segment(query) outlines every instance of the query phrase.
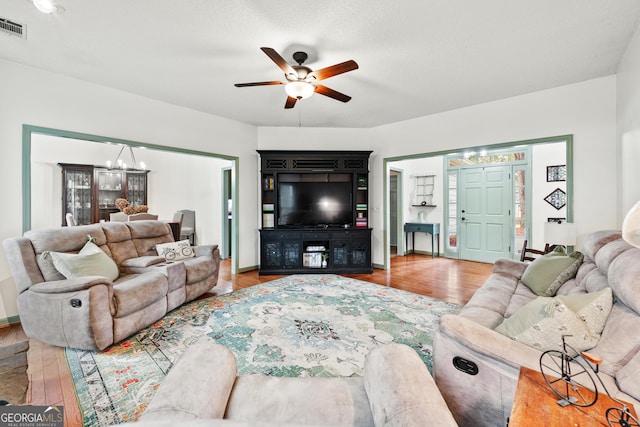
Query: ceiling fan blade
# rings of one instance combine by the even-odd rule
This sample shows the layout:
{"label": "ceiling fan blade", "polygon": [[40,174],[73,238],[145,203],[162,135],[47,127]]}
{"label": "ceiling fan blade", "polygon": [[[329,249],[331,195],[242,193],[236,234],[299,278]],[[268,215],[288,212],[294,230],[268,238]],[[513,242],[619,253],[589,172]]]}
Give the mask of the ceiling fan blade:
{"label": "ceiling fan blade", "polygon": [[351,98],[351,97],[322,85],[315,85],[315,92],[343,102],[348,102]]}
{"label": "ceiling fan blade", "polygon": [[297,101],[297,98],[292,97],[288,96],[285,105],[284,109],[290,109],[294,107]]}
{"label": "ceiling fan blade", "polygon": [[278,81],[264,81],[266,82],[261,82],[241,83],[237,83],[233,85],[236,87],[247,87],[253,86],[274,85],[280,85],[285,83]]}
{"label": "ceiling fan blade", "polygon": [[276,63],[281,70],[287,75],[291,75],[297,78],[297,73],[287,61],[277,52],[274,49],[266,47],[261,47],[261,49],[272,61]]}
{"label": "ceiling fan blade", "polygon": [[333,76],[355,70],[359,68],[357,63],[353,60],[349,60],[332,66],[327,67],[311,72],[306,79],[313,78],[317,81],[329,78]]}

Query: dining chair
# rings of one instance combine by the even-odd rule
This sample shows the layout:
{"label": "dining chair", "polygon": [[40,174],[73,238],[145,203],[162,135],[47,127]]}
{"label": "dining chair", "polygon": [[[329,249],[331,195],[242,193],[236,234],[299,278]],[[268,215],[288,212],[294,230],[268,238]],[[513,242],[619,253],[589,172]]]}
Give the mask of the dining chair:
{"label": "dining chair", "polygon": [[177,229],[177,235],[179,236],[181,235],[182,225],[183,218],[184,214],[182,211],[176,211],[173,216],[172,222],[178,224]]}
{"label": "dining chair", "polygon": [[182,239],[188,239],[191,245],[195,245],[195,211],[186,209],[178,211],[183,213],[181,230],[180,237]]}
{"label": "dining chair", "polygon": [[138,214],[133,214],[128,216],[128,221],[143,220],[158,220],[158,215],[151,214],[147,213],[136,213]]}
{"label": "dining chair", "polygon": [[540,250],[534,249],[530,247],[527,247],[528,240],[525,239],[523,245],[521,252],[521,256],[520,261],[531,261],[535,260],[538,256],[543,255],[549,252],[550,248],[549,249],[549,244],[546,244],[544,250]]}
{"label": "dining chair", "polygon": [[75,226],[77,225],[75,221],[74,217],[72,213],[66,213],[65,217],[67,226]]}
{"label": "dining chair", "polygon": [[113,213],[110,213],[110,221],[113,222],[124,222],[128,221],[128,215],[122,212],[117,212]]}

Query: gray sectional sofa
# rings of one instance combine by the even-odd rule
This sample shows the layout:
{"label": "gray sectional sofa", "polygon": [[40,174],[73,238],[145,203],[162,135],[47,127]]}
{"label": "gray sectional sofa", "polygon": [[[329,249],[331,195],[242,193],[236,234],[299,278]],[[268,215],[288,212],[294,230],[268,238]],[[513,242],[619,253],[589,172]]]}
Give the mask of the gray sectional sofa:
{"label": "gray sectional sofa", "polygon": [[[519,309],[539,297],[520,280],[530,264],[505,259],[495,262],[493,273],[457,315],[443,315],[434,343],[434,374],[435,380],[456,420],[462,426],[505,426],[511,412],[520,366],[540,371],[539,362],[542,351],[530,345],[499,333],[494,330],[506,320],[523,312]],[[640,250],[624,242],[619,231],[600,231],[588,235],[581,251],[584,256],[575,276],[563,284],[557,292],[560,298],[608,292],[609,287],[613,294],[613,304],[603,320],[604,327],[590,352],[601,355],[605,361],[600,365],[600,376],[610,393],[615,397],[633,404],[640,411]]]}
{"label": "gray sectional sofa", "polygon": [[[3,243],[18,292],[18,309],[22,326],[27,336],[53,345],[91,350],[102,350],[160,319],[169,311],[204,294],[217,285],[220,257],[217,245],[198,246],[194,248],[195,256],[168,263],[156,250],[156,245],[174,242],[169,224],[159,221],[135,221],[131,222],[110,222],[80,226],[28,231],[21,237],[7,239]],[[77,271],[63,275],[59,270],[64,260],[72,260]],[[94,271],[96,264],[105,265],[98,275],[83,275],[83,271]]]}
{"label": "gray sectional sofa", "polygon": [[192,346],[182,355],[161,384],[136,426],[175,426],[280,427],[309,426],[392,427],[457,426],[424,363],[413,349],[401,344],[388,344],[375,347],[366,357],[363,377],[340,377],[330,378],[308,377],[276,377],[257,375],[238,375],[235,355],[227,348],[205,338]]}

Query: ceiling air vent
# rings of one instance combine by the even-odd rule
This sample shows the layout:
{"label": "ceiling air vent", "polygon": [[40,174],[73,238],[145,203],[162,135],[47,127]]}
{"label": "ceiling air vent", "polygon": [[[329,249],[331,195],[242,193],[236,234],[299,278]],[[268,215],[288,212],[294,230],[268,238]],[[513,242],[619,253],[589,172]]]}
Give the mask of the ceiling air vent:
{"label": "ceiling air vent", "polygon": [[8,34],[17,36],[24,39],[26,38],[26,29],[24,25],[15,22],[4,18],[0,17],[0,31]]}

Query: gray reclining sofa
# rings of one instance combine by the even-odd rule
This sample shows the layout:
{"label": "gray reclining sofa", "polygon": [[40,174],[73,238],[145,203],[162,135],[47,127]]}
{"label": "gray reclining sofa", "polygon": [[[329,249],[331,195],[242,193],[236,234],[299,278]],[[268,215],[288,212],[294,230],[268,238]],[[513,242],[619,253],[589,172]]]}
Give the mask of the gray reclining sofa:
{"label": "gray reclining sofa", "polygon": [[[434,343],[434,374],[435,380],[456,420],[461,426],[506,426],[511,412],[521,365],[540,372],[540,350],[504,335],[495,330],[504,320],[512,317],[524,306],[538,297],[522,280],[526,270],[533,265],[503,258],[494,264],[493,273],[458,314],[443,316]],[[600,375],[610,393],[617,398],[633,404],[640,411],[640,249],[631,246],[622,239],[619,231],[599,231],[588,235],[581,250],[584,257],[574,277],[562,284],[556,295],[564,296],[593,294],[612,291],[613,298],[609,298],[610,311],[605,316],[604,327],[589,352],[600,355],[604,361],[599,367]]]}
{"label": "gray reclining sofa", "polygon": [[[159,221],[145,220],[130,222],[110,222],[79,226],[27,231],[23,237],[7,238],[3,243],[19,295],[17,300],[19,316],[26,335],[52,345],[91,350],[102,350],[160,319],[169,311],[204,294],[217,284],[220,260],[217,244],[194,247],[195,256],[168,263],[156,252],[156,245],[174,242],[169,224]],[[58,254],[76,254],[83,249],[89,240],[116,263],[117,270],[112,278],[99,275],[66,278],[55,266],[51,252]]]}

